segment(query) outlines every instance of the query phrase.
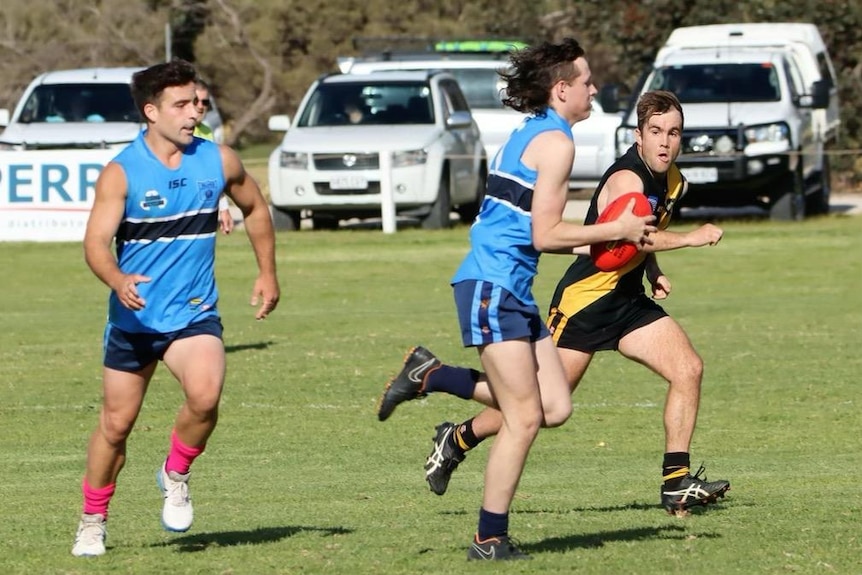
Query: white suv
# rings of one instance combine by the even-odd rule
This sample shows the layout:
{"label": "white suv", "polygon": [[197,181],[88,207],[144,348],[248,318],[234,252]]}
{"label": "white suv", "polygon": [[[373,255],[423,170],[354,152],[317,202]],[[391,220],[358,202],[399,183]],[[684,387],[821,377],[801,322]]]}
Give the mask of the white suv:
{"label": "white suv", "polygon": [[[86,68],[46,72],[35,78],[26,89],[10,117],[9,109],[0,109],[0,127],[6,127],[0,137],[0,150],[89,149],[120,149],[136,138],[142,127],[141,119],[130,92],[130,86],[133,74],[143,68],[137,67],[117,67],[113,68]],[[213,129],[217,141],[221,141],[222,123],[218,110],[212,107],[204,121]]]}
{"label": "white suv", "polygon": [[[435,50],[409,51],[385,51],[362,57],[343,57],[338,59],[339,69],[345,73],[366,73],[387,70],[443,70],[455,77],[464,93],[480,130],[487,157],[492,160],[497,151],[523,119],[525,115],[503,105],[501,98],[506,86],[497,71],[508,66],[508,49],[523,45],[510,42],[441,42]],[[570,176],[570,188],[594,187],[616,158],[615,134],[623,116],[618,113],[605,113],[599,103],[594,101],[591,116],[573,127],[576,155]]]}
{"label": "white suv", "polygon": [[[301,102],[292,125],[288,116],[272,116],[269,121],[271,131],[287,131],[281,143],[269,157],[269,186],[274,218],[279,227],[298,230],[301,216],[311,216],[314,228],[336,228],[340,219],[380,216],[381,210],[381,181],[390,181],[397,215],[417,217],[425,228],[448,228],[453,208],[464,222],[472,221],[483,197],[487,163],[478,128],[456,80],[449,74],[430,71],[382,72],[363,75],[339,74],[322,77],[313,83]],[[381,172],[383,153],[391,160],[390,178]]]}

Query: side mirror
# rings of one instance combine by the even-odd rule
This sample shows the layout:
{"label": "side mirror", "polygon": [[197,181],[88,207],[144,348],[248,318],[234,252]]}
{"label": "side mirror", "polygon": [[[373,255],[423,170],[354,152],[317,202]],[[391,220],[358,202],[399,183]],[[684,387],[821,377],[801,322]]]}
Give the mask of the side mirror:
{"label": "side mirror", "polygon": [[616,84],[603,85],[599,92],[599,102],[604,112],[611,114],[619,113],[622,109],[620,105],[620,87]]}
{"label": "side mirror", "polygon": [[461,111],[455,111],[446,119],[446,128],[462,128],[469,127],[472,123],[472,116],[469,112]]}
{"label": "side mirror", "polygon": [[9,125],[10,119],[10,114],[9,110],[4,108],[5,109],[0,109],[0,127],[4,127]]}
{"label": "side mirror", "polygon": [[810,95],[806,98],[802,98],[801,101],[809,105],[807,106],[816,109],[823,109],[828,108],[830,97],[830,83],[826,80],[818,80],[812,83]]}
{"label": "side mirror", "polygon": [[285,132],[289,130],[290,126],[290,115],[276,115],[270,117],[268,121],[268,130],[276,132]]}

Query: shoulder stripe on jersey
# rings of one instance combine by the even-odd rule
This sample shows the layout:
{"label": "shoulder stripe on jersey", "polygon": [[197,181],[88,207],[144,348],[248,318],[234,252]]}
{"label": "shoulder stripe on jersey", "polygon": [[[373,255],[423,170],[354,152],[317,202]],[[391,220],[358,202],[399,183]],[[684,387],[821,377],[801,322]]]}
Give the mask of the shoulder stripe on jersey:
{"label": "shoulder stripe on jersey", "polygon": [[516,183],[521,186],[530,190],[534,189],[534,184],[510,174],[510,173],[498,170],[492,170],[489,172],[489,176],[496,176]]}
{"label": "shoulder stripe on jersey", "polygon": [[531,212],[533,190],[520,184],[515,180],[506,179],[490,175],[486,189],[486,197],[493,197],[513,205],[526,212]]}
{"label": "shoulder stripe on jersey", "polygon": [[499,205],[503,206],[531,219],[531,213],[527,210],[524,209],[513,203],[507,199],[495,197],[496,196],[486,195],[486,200],[497,203]]}

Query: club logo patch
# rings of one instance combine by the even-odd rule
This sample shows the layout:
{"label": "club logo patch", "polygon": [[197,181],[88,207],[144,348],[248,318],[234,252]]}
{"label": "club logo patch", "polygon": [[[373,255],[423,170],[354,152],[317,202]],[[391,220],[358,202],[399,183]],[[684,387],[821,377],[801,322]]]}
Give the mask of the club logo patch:
{"label": "club logo patch", "polygon": [[144,193],[144,199],[140,202],[140,206],[143,210],[148,211],[152,208],[164,208],[167,204],[167,199],[161,196],[157,190],[150,190]]}
{"label": "club logo patch", "polygon": [[199,196],[202,201],[214,201],[219,195],[221,191],[219,188],[217,180],[205,180],[197,182],[197,188]]}

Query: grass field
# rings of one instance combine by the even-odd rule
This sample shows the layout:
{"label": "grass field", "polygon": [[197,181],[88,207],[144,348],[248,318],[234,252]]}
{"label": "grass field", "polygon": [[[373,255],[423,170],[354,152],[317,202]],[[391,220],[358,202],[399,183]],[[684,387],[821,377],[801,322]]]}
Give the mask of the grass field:
{"label": "grass field", "polygon": [[[429,493],[421,471],[435,425],[446,419],[460,421],[476,411],[472,404],[441,395],[402,405],[385,424],[375,418],[376,397],[410,345],[422,343],[450,362],[476,365],[475,352],[460,347],[448,280],[467,247],[466,227],[442,232],[407,230],[388,236],[375,231],[285,233],[278,237],[283,299],[275,315],[256,323],[247,302],[255,270],[244,234],[219,239],[218,268],[229,372],[219,425],[206,452],[195,464],[192,485],[197,521],[188,534],[174,535],[161,531],[154,471],[162,461],[181,393],[164,368],[158,369],[129,445],[129,458],[111,508],[107,555],[92,560],[69,555],[80,510],[80,487],[87,439],[96,422],[100,401],[100,348],[107,292],[87,270],[78,244],[4,244],[0,294],[0,447],[3,520],[0,524],[0,573],[340,574],[585,573],[634,574],[695,573],[862,573],[862,500],[856,473],[862,466],[859,384],[862,373],[862,229],[860,219],[834,217],[797,223],[729,222],[719,247],[666,253],[660,257],[675,289],[665,306],[686,328],[707,363],[702,406],[692,457],[695,465],[704,460],[710,478],[730,478],[733,488],[720,504],[686,519],[670,518],[658,506],[664,384],[646,370],[611,353],[599,354],[574,398],[575,414],[564,427],[539,434],[512,510],[511,530],[534,561],[494,567],[466,563],[465,551],[476,525],[487,446],[480,446],[458,469],[444,498]],[[535,290],[543,307],[568,259],[545,255]]]}

